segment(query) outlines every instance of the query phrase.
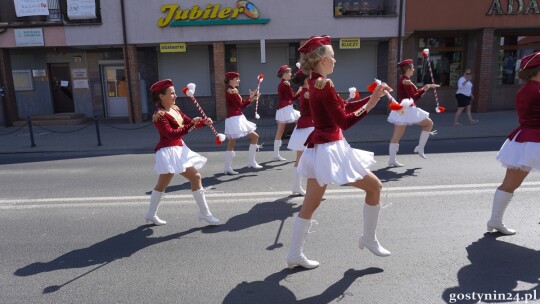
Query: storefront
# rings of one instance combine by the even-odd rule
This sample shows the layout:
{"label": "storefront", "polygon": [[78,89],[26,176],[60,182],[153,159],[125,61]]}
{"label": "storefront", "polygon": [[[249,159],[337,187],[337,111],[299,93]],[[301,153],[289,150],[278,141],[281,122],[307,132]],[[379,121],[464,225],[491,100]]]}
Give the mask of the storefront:
{"label": "storefront", "polygon": [[[126,117],[147,118],[154,109],[148,87],[158,79],[171,78],[180,92],[182,87],[191,82],[197,84],[196,97],[209,116],[222,120],[226,115],[224,73],[236,69],[241,75],[240,93],[245,95],[257,86],[257,75],[264,74],[258,112],[264,117],[273,117],[277,100],[277,68],[286,63],[294,69],[299,57],[297,50],[302,40],[314,35],[326,34],[332,36],[337,60],[335,71],[331,76],[338,91],[347,94],[349,87],[354,86],[365,96],[366,87],[375,77],[392,82],[386,75],[395,75],[398,22],[395,0],[365,1],[360,5],[354,1],[313,2],[308,0],[296,1],[247,1],[221,0],[210,3],[197,0],[177,2],[133,0],[125,3],[124,15],[118,2],[101,8],[100,23],[74,26],[48,27],[43,29],[43,44],[24,46],[13,43],[14,29],[9,29],[0,36],[0,42],[11,61],[11,69],[17,83],[32,82],[33,86],[23,90],[15,89],[17,112],[19,117],[71,111],[82,113],[87,116],[108,117]],[[177,102],[190,116],[199,114],[189,98],[179,96]],[[63,72],[61,79],[51,74]],[[26,76],[16,75],[20,70],[25,71]],[[254,110],[246,109],[248,116]],[[125,81],[129,84],[126,92]],[[58,105],[73,106],[63,108]]]}
{"label": "storefront", "polygon": [[420,85],[431,81],[428,67],[421,53],[424,48],[429,48],[435,82],[441,84],[442,88],[438,90],[440,102],[451,111],[456,109],[455,93],[457,82],[467,68],[472,69],[475,100],[472,108],[479,112],[514,109],[514,97],[520,85],[517,75],[520,58],[540,49],[540,9],[537,0],[490,0],[472,1],[458,0],[451,2],[441,2],[434,6],[430,0],[417,0],[407,1],[405,19],[404,58],[412,58],[416,60],[415,81]]}

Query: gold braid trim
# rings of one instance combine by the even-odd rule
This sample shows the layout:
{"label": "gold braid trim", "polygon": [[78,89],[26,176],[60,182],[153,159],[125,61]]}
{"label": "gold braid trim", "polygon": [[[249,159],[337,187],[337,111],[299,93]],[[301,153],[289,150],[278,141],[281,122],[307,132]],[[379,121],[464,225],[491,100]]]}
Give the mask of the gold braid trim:
{"label": "gold braid trim", "polygon": [[334,86],[332,80],[328,78],[324,78],[320,77],[315,81],[314,87],[318,89],[323,89],[329,81],[331,87],[333,87]]}
{"label": "gold braid trim", "polygon": [[306,99],[309,99],[309,93],[307,90],[304,95],[305,100]]}
{"label": "gold braid trim", "polygon": [[284,81],[284,85],[285,84],[289,86],[290,86],[290,82],[288,81]]}
{"label": "gold braid trim", "polygon": [[154,123],[160,119],[165,115],[165,111],[163,110],[159,110],[155,112],[152,117],[152,122]]}

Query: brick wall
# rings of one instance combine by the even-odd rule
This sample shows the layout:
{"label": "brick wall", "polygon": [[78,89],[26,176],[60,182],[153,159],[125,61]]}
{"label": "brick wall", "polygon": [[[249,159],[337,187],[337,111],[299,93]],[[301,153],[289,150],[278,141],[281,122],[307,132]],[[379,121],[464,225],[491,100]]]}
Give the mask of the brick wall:
{"label": "brick wall", "polygon": [[225,94],[225,82],[224,84],[225,76],[225,46],[223,42],[213,42],[213,51],[214,83],[216,102],[215,104],[216,108],[216,114],[217,120],[225,119],[227,111],[226,105]]}
{"label": "brick wall", "polygon": [[0,71],[1,75],[0,79],[4,82],[0,84],[0,85],[4,87],[4,96],[0,98],[3,102],[3,107],[5,118],[5,123],[4,121],[6,127],[12,127],[14,122],[19,120],[16,100],[13,83],[12,72],[12,68],[10,59],[9,50],[5,49],[0,49]]}
{"label": "brick wall", "polygon": [[487,112],[489,108],[489,101],[491,97],[493,89],[494,51],[494,29],[490,28],[486,28],[481,30],[479,47],[476,56],[478,59],[476,69],[478,77],[477,81],[478,84],[473,92],[476,101],[472,103],[473,110],[477,112]]}

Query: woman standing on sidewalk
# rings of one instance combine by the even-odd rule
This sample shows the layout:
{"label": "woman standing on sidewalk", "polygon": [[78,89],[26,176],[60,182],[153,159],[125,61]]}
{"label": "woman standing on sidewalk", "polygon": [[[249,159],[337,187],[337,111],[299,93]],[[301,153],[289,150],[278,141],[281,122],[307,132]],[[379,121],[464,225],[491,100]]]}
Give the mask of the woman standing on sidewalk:
{"label": "woman standing on sidewalk", "polygon": [[516,96],[515,103],[520,125],[510,134],[497,155],[497,159],[503,166],[507,168],[503,181],[494,194],[491,217],[487,223],[487,227],[488,231],[496,230],[503,234],[511,235],[516,233],[515,230],[507,228],[503,222],[503,216],[506,209],[509,204],[515,190],[518,189],[531,170],[540,170],[540,52],[536,52],[522,58],[518,77],[526,83],[521,87]]}
{"label": "woman standing on sidewalk", "polygon": [[282,144],[282,137],[287,123],[294,123],[300,118],[300,112],[294,109],[292,105],[293,100],[297,99],[300,93],[301,89],[295,94],[292,89],[289,81],[290,81],[292,75],[291,68],[286,65],[282,65],[277,72],[277,77],[282,79],[281,80],[278,86],[278,94],[279,102],[277,108],[276,114],[277,128],[275,136],[274,146],[273,159],[282,161],[287,160],[279,155],[279,150]]}
{"label": "woman standing on sidewalk", "polygon": [[471,81],[472,77],[472,73],[470,68],[466,68],[463,76],[459,78],[458,83],[458,88],[456,92],[456,97],[458,108],[455,114],[454,119],[453,126],[461,126],[463,125],[459,122],[459,118],[464,109],[465,109],[469,121],[468,124],[472,125],[478,123],[478,120],[473,120],[471,113],[471,103],[474,99],[474,95],[472,93],[472,89],[473,85]]}
{"label": "woman standing on sidewalk", "polygon": [[163,225],[167,222],[160,219],[156,214],[164,192],[175,174],[182,174],[190,183],[193,196],[199,208],[198,218],[205,221],[211,225],[219,224],[219,219],[215,218],[209,210],[205,196],[205,190],[202,185],[201,176],[198,170],[204,166],[208,159],[190,150],[184,143],[182,137],[194,129],[213,124],[210,118],[203,120],[200,116],[191,119],[181,112],[175,104],[177,96],[171,79],[165,79],[154,83],[150,89],[157,108],[153,115],[152,120],[161,137],[155,148],[156,154],[155,172],[159,174],[158,181],[151,194],[149,208],[144,218],[148,222],[158,225]]}
{"label": "woman standing on sidewalk", "polygon": [[[405,106],[403,110],[399,111],[391,111],[388,121],[394,125],[394,129],[389,146],[389,157],[388,166],[401,167],[404,165],[397,161],[396,156],[399,149],[399,142],[405,131],[407,125],[417,124],[422,127],[422,131],[420,135],[418,147],[417,145],[413,151],[425,160],[424,148],[431,133],[433,122],[429,117],[429,113],[417,107],[414,102],[420,99],[428,89],[440,87],[439,85],[431,84],[426,84],[419,90],[410,79],[414,73],[413,59],[407,59],[398,63],[399,70],[402,75],[398,83],[398,93],[399,97],[402,101],[402,105],[406,104],[411,106]],[[404,98],[408,100],[404,102]]]}
{"label": "woman standing on sidewalk", "polygon": [[227,116],[225,120],[225,134],[228,139],[227,149],[225,153],[225,157],[224,174],[236,175],[240,173],[232,169],[232,160],[235,156],[234,148],[237,139],[245,136],[249,136],[250,142],[248,156],[248,162],[247,166],[257,169],[263,168],[255,161],[255,155],[258,148],[258,144],[259,135],[255,132],[256,128],[256,124],[248,121],[241,111],[243,109],[259,98],[260,94],[255,91],[249,91],[249,97],[243,100],[239,93],[237,88],[240,83],[240,74],[236,72],[229,72],[225,74],[226,94]]}
{"label": "woman standing on sidewalk", "polygon": [[292,192],[293,194],[305,195],[305,191],[302,187],[302,179],[297,169],[300,159],[305,148],[304,144],[310,133],[315,129],[311,115],[308,90],[309,86],[308,82],[309,78],[301,69],[295,73],[292,82],[300,86],[301,88],[299,95],[300,117],[294,130],[289,140],[287,148],[297,152],[296,159],[293,169],[293,177]]}
{"label": "woman standing on sidewalk", "polygon": [[387,256],[391,253],[381,246],[377,239],[375,234],[380,208],[380,196],[382,185],[380,181],[368,168],[375,163],[373,153],[351,148],[343,136],[342,130],[346,130],[359,121],[377,104],[383,92],[383,85],[379,85],[371,96],[354,103],[347,103],[336,93],[332,81],[325,77],[333,72],[335,61],[330,36],[314,36],[298,49],[301,54],[301,66],[305,73],[310,72],[309,87],[309,96],[311,113],[314,125],[314,130],[307,139],[307,146],[300,160],[298,170],[301,175],[308,178],[306,195],[299,213],[294,222],[293,232],[287,260],[289,268],[299,266],[310,269],[318,266],[319,262],[307,259],[303,253],[303,246],[312,222],[311,218],[320,204],[328,184],[350,185],[365,191],[366,195],[363,214],[364,220],[364,230],[359,242],[360,249],[366,247],[375,254],[379,256]]}

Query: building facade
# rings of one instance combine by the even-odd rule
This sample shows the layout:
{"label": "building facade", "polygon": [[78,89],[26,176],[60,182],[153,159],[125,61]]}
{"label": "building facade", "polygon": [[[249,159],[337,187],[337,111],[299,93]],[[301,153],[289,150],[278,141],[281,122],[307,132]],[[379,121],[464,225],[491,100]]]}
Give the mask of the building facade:
{"label": "building facade", "polygon": [[[97,118],[126,117],[135,123],[147,119],[154,109],[148,87],[158,79],[172,78],[178,93],[189,82],[197,84],[195,95],[208,115],[216,119],[223,119],[226,114],[224,73],[236,69],[241,75],[240,94],[245,95],[256,88],[258,74],[264,74],[258,113],[264,117],[273,117],[277,103],[278,68],[286,63],[296,71],[295,63],[300,59],[297,50],[301,42],[313,35],[326,34],[332,36],[337,62],[335,71],[331,76],[338,91],[348,95],[348,87],[357,87],[362,95],[366,95],[366,87],[376,77],[394,84],[396,71],[399,16],[399,2],[395,0],[344,1],[277,0],[273,1],[193,0],[179,2],[134,0],[127,1],[67,0],[0,0],[0,4],[9,3],[15,12],[18,2],[28,3],[43,2],[48,4],[49,16],[19,17],[15,13],[0,15],[0,86],[4,88],[1,106],[3,124],[8,126],[28,116],[75,112]],[[89,16],[78,18],[68,15],[74,3],[89,5]],[[179,96],[177,103],[189,116],[199,114],[189,98]],[[254,112],[250,106],[246,111],[247,117]],[[96,8],[92,15],[92,4]]]}
{"label": "building facade", "polygon": [[428,66],[421,54],[423,49],[430,48],[430,58],[435,81],[443,86],[438,90],[440,103],[451,111],[457,108],[455,96],[457,82],[466,68],[471,68],[473,75],[473,92],[475,99],[472,105],[473,109],[479,112],[514,109],[514,97],[521,84],[517,76],[520,60],[523,56],[540,50],[540,8],[537,0],[488,0],[468,1],[464,0],[446,1],[415,0],[407,2],[404,17],[405,21],[404,58],[412,58],[416,63],[415,81],[420,84],[431,82]]}

